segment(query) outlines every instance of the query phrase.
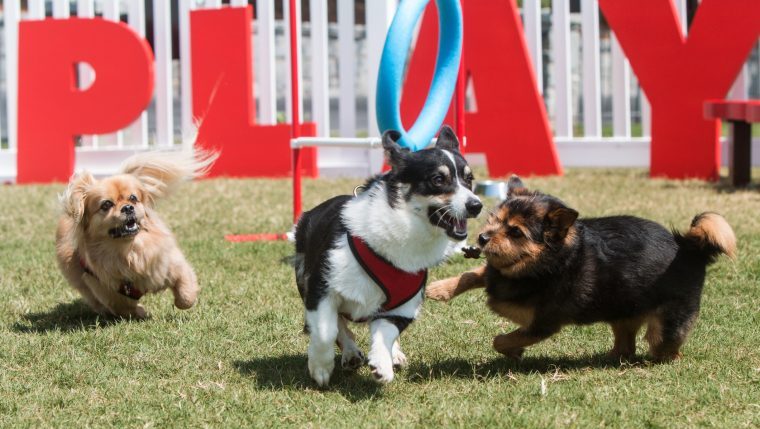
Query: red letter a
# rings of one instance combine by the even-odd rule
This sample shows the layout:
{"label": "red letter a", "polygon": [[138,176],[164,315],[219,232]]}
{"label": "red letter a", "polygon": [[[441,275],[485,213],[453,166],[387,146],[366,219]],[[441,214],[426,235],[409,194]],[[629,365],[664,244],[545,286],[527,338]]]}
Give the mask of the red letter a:
{"label": "red letter a", "polygon": [[[501,176],[511,173],[528,175],[562,174],[562,169],[554,146],[547,116],[530,62],[516,5],[512,0],[488,1],[463,1],[465,67],[472,80],[477,102],[477,111],[467,113],[467,151],[486,153],[489,171],[492,176]],[[403,93],[402,114],[407,128],[413,123],[425,100],[433,72],[437,45],[438,25],[437,14],[432,2],[423,16],[419,37],[411,59]]]}

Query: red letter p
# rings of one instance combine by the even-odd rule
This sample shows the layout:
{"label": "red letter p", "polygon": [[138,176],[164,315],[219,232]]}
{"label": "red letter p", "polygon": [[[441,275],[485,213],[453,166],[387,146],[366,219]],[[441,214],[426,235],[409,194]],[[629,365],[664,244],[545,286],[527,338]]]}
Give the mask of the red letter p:
{"label": "red letter p", "polygon": [[[52,19],[20,22],[19,28],[18,170],[17,183],[66,181],[73,172],[74,160],[74,137],[83,134],[99,134],[117,131],[133,122],[149,103],[153,89],[153,55],[147,42],[123,23],[103,20],[70,18],[63,20]],[[76,79],[76,63],[87,63],[95,70],[95,80],[89,88],[80,91]]]}

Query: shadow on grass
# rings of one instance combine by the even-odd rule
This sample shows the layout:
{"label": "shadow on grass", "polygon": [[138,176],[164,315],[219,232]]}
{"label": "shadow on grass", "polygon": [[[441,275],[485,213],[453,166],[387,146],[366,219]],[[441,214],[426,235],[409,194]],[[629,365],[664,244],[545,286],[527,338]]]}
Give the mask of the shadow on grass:
{"label": "shadow on grass", "polygon": [[526,357],[518,361],[503,357],[497,357],[485,363],[479,363],[461,359],[446,359],[432,364],[422,363],[412,363],[406,371],[408,380],[412,382],[423,382],[431,379],[452,378],[482,378],[508,377],[512,374],[519,373],[523,374],[540,373],[552,374],[558,371],[564,371],[586,369],[617,369],[626,367],[639,366],[646,363],[642,356],[637,356],[634,360],[627,362],[622,362],[618,359],[609,357],[606,353],[577,357]]}
{"label": "shadow on grass", "polygon": [[52,331],[68,332],[95,329],[116,324],[129,319],[99,315],[91,310],[82,300],[77,300],[69,303],[59,303],[52,309],[46,312],[32,313],[26,314],[22,316],[24,320],[15,322],[11,327],[12,331],[23,333],[44,333]]}
{"label": "shadow on grass", "polygon": [[722,177],[718,182],[712,185],[718,194],[732,194],[737,192],[746,191],[756,191],[760,190],[760,184],[756,180],[751,182],[747,185],[743,187],[737,187],[733,186],[729,178]]}
{"label": "shadow on grass", "polygon": [[265,357],[244,361],[236,361],[232,363],[241,375],[253,377],[259,388],[277,390],[321,390],[327,392],[337,392],[351,402],[357,402],[382,396],[382,387],[372,379],[366,366],[355,372],[342,370],[338,359],[328,387],[322,389],[317,386],[308,373],[307,366],[307,358],[305,354],[293,354],[278,356]]}

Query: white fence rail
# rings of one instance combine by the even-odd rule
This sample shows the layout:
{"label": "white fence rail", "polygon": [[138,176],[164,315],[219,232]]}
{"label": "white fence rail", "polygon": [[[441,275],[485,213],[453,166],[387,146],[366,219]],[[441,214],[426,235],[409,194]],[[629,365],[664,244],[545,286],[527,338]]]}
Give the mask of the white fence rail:
{"label": "white fence rail", "polygon": [[[86,168],[98,174],[108,174],[128,153],[152,147],[169,147],[192,144],[193,130],[190,58],[189,15],[191,10],[253,4],[255,12],[253,42],[256,110],[258,123],[269,124],[288,119],[289,92],[287,17],[287,0],[30,0],[22,11],[20,0],[4,0],[1,50],[3,65],[0,77],[0,180],[15,180],[17,97],[18,21],[75,16],[125,21],[140,34],[152,34],[156,75],[154,100],[137,121],[122,131],[103,136],[83,136],[77,143],[77,168]],[[541,8],[541,0],[523,0],[523,22],[533,65],[538,72],[538,89],[543,94],[564,166],[648,166],[649,107],[616,40],[600,16],[597,0],[553,0],[550,8]],[[365,0],[358,3],[354,0],[303,0],[309,16],[301,20],[304,120],[317,122],[318,136],[360,137],[377,135],[374,106],[377,69],[387,29],[397,6],[397,0]],[[323,174],[365,175],[378,169],[383,155],[377,150],[334,148],[320,149],[319,166]],[[760,55],[756,46],[728,96],[732,98],[760,98]],[[95,76],[85,67],[80,72],[80,86],[87,87]],[[686,21],[686,0],[676,0],[683,25]],[[754,165],[760,165],[760,150],[754,150]],[[178,55],[172,55],[173,44],[179,47]],[[580,10],[572,10],[571,3],[580,5]],[[361,9],[365,16],[356,16]]]}

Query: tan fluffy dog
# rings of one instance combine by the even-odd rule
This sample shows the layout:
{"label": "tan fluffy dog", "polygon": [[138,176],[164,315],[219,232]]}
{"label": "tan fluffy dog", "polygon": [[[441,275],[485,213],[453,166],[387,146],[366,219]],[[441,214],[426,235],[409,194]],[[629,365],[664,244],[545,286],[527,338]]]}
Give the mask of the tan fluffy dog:
{"label": "tan fluffy dog", "polygon": [[135,155],[126,160],[120,168],[120,174],[97,181],[89,172],[76,173],[71,179],[66,190],[60,197],[62,212],[56,234],[56,249],[59,266],[65,277],[94,311],[104,315],[143,318],[148,314],[138,300],[145,293],[171,288],[176,308],[187,309],[195,304],[198,291],[198,284],[193,270],[178,247],[173,235],[153,207],[157,200],[167,195],[181,182],[203,175],[216,158],[216,154],[197,152],[149,152]]}

